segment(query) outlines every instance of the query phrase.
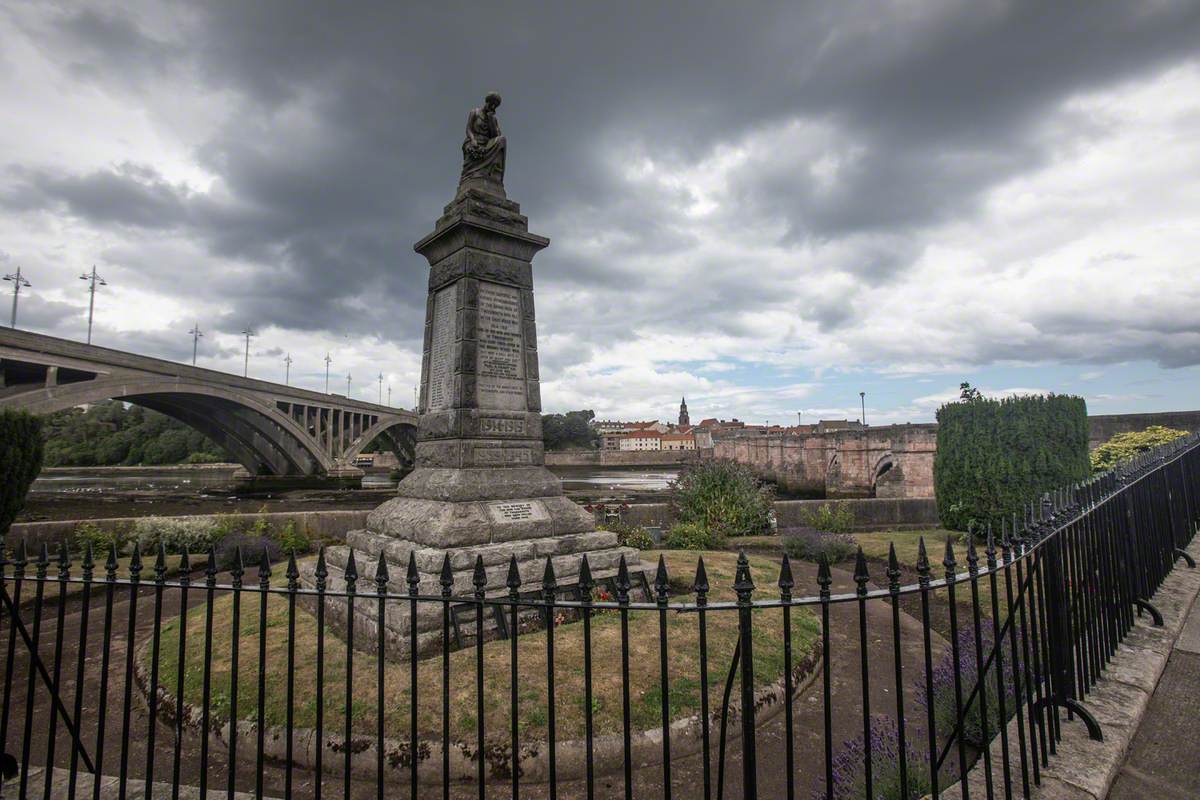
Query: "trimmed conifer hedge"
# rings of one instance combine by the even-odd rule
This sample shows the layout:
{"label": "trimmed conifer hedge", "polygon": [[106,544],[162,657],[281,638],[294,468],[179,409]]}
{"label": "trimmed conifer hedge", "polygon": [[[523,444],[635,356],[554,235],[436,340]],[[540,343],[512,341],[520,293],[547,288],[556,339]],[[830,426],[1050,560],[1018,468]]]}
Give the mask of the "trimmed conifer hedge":
{"label": "trimmed conifer hedge", "polygon": [[943,526],[956,530],[984,530],[989,523],[996,525],[1048,490],[1086,479],[1090,473],[1088,446],[1089,434],[1085,401],[1081,397],[1050,394],[992,399],[977,397],[943,405],[937,413],[937,448],[934,463],[934,482],[939,515]]}
{"label": "trimmed conifer hedge", "polygon": [[3,409],[0,413],[0,535],[6,533],[22,507],[29,488],[41,469],[44,445],[41,419],[25,412]]}

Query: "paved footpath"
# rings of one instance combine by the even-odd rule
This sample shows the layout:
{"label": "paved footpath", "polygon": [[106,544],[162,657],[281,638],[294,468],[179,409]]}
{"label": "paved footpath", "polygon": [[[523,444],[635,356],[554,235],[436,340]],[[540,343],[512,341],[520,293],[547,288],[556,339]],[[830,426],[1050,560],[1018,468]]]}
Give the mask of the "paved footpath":
{"label": "paved footpath", "polygon": [[1193,605],[1132,742],[1126,759],[1108,796],[1109,800],[1146,800],[1151,797],[1166,800],[1193,800],[1200,797],[1200,717],[1197,711],[1197,699],[1200,694],[1200,601]]}

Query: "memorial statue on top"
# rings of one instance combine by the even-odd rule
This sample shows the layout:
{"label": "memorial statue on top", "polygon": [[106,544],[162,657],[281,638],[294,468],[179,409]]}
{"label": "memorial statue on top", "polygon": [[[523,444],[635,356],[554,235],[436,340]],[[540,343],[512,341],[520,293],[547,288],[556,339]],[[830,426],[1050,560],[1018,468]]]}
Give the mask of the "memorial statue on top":
{"label": "memorial statue on top", "polygon": [[493,92],[486,95],[483,106],[469,111],[464,141],[462,145],[463,163],[459,187],[460,192],[466,188],[478,188],[505,196],[503,182],[505,166],[506,141],[501,132],[495,113],[501,102],[501,95]]}

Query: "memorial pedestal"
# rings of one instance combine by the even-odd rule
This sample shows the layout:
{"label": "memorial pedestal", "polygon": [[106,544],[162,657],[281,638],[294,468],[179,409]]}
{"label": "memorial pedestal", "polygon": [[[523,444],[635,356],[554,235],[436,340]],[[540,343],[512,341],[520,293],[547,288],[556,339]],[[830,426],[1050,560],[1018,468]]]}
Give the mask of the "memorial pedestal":
{"label": "memorial pedestal", "polygon": [[[439,595],[444,559],[450,557],[455,597],[472,595],[475,560],[482,556],[487,573],[487,596],[505,596],[509,561],[516,557],[524,592],[540,591],[546,558],[551,556],[560,588],[575,584],[582,555],[587,554],[592,575],[598,582],[615,575],[622,555],[631,573],[645,571],[636,549],[618,546],[615,533],[595,530],[593,517],[563,495],[560,481],[544,467],[531,258],[550,241],[530,233],[518,205],[495,193],[464,185],[431,232],[414,246],[430,263],[415,470],[399,484],[397,496],[368,514],[367,529],[349,533],[346,545],[328,550],[329,590],[344,588],[343,570],[353,549],[363,598],[355,606],[356,644],[372,647],[383,638],[390,659],[410,652],[409,604],[389,602],[381,636],[373,592],[376,564],[381,553],[387,564],[390,591],[404,594],[410,554],[415,556],[421,595]],[[418,651],[441,647],[441,605],[422,603],[418,615]],[[345,603],[330,597],[326,620],[334,630],[345,627]],[[303,579],[310,587],[314,583],[310,566]]]}

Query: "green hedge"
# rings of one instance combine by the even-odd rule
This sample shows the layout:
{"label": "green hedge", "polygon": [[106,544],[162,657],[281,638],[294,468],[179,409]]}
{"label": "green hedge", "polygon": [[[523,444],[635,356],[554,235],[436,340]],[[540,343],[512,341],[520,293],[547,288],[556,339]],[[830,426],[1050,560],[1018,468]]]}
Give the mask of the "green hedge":
{"label": "green hedge", "polygon": [[1048,490],[1086,479],[1090,473],[1086,403],[1081,397],[1050,394],[1007,398],[1000,400],[978,397],[944,405],[938,411],[937,449],[934,464],[934,480],[939,515],[943,526],[959,531],[996,524]]}
{"label": "green hedge", "polygon": [[0,536],[6,532],[22,508],[29,488],[41,469],[44,449],[41,419],[22,411],[0,410]]}

